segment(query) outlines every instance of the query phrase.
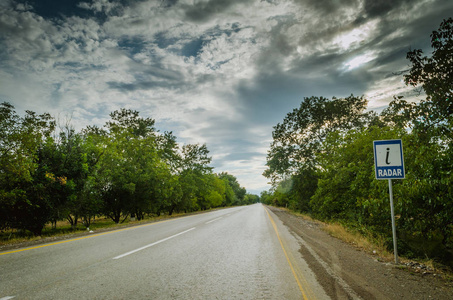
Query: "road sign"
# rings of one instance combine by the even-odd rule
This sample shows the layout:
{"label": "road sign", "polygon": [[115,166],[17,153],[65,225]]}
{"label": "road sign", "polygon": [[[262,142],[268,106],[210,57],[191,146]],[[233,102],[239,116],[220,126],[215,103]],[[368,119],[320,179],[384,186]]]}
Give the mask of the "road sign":
{"label": "road sign", "polygon": [[373,141],[375,165],[375,171],[376,179],[388,179],[389,185],[389,190],[391,214],[393,240],[395,263],[398,264],[399,262],[398,258],[396,228],[394,212],[393,195],[392,179],[404,179],[405,175],[403,153],[402,144],[402,140],[380,140],[378,141]]}
{"label": "road sign", "polygon": [[405,175],[403,155],[402,142],[401,140],[380,140],[373,142],[374,148],[375,170],[376,179],[404,179]]}

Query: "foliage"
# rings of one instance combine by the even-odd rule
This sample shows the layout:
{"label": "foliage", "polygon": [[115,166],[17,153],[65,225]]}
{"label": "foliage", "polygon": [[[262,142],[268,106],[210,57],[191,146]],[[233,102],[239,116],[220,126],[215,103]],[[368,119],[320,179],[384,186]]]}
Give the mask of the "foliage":
{"label": "foliage", "polygon": [[27,110],[25,117],[19,117],[10,103],[2,103],[0,111],[0,230],[9,228],[27,230],[39,236],[45,224],[52,222],[55,227],[58,220],[67,219],[75,230],[80,219],[87,228],[95,216],[105,215],[117,224],[129,217],[141,220],[147,215],[172,214],[176,211],[192,211],[223,206],[249,204],[258,202],[260,197],[246,194],[246,190],[241,187],[234,176],[226,173],[214,174],[210,165],[211,159],[207,145],[191,144],[179,146],[174,135],[170,132],[161,133],[154,128],[154,119],[141,117],[139,112],[127,109],[112,112],[104,127],[89,126],[80,132],[76,132],[68,123],[56,132],[56,123],[49,114],[38,115]]}
{"label": "foliage", "polygon": [[245,195],[246,197],[246,192],[245,188],[241,187],[239,183],[236,178],[236,177],[225,172],[223,172],[219,174],[219,178],[223,180],[224,180],[226,186],[231,188],[225,190],[226,195],[225,202],[226,200],[225,205],[239,205],[244,203]]}
{"label": "foliage", "polygon": [[330,132],[337,131],[342,131],[361,127],[375,115],[370,112],[365,112],[367,101],[362,97],[355,97],[352,95],[346,98],[332,98],[331,100],[321,97],[314,97],[304,98],[299,108],[295,109],[287,115],[282,123],[275,126],[273,133],[273,141],[268,152],[267,164],[268,168],[263,175],[268,178],[274,183],[286,175],[292,175],[301,169],[312,169],[317,164],[317,154],[326,137]]}
{"label": "foliage", "polygon": [[309,213],[321,219],[340,222],[368,234],[385,237],[390,245],[392,236],[387,182],[375,179],[373,167],[373,140],[399,139],[403,140],[406,179],[393,181],[394,200],[400,252],[407,254],[433,258],[453,266],[453,177],[452,173],[453,157],[452,77],[453,63],[453,18],[442,22],[439,29],[431,34],[431,43],[434,50],[430,57],[423,56],[421,50],[410,51],[407,56],[412,66],[405,78],[406,83],[414,86],[421,85],[427,98],[417,103],[408,101],[400,96],[395,98],[381,114],[363,113],[367,102],[360,98],[339,100],[313,97],[304,99],[300,107],[287,115],[283,123],[274,127],[273,140],[268,156],[266,175],[274,181],[272,192],[262,193],[261,200],[265,203],[284,206]]}
{"label": "foliage", "polygon": [[[388,197],[385,182],[375,180],[373,165],[373,140],[401,138],[405,133],[400,129],[388,127],[381,128],[377,127],[371,127],[366,130],[352,130],[344,134],[333,133],[328,136],[324,145],[325,151],[320,155],[319,176],[318,187],[310,202],[313,213],[321,219],[334,220],[343,220],[354,224],[358,227],[365,225],[380,233],[387,232],[389,217],[389,206],[387,202]],[[393,189],[398,190],[397,185]]]}
{"label": "foliage", "polygon": [[405,83],[414,86],[421,85],[427,96],[426,100],[432,105],[432,109],[437,118],[450,118],[453,113],[453,101],[452,97],[453,87],[453,29],[453,18],[449,18],[441,23],[439,29],[431,34],[431,45],[433,49],[431,57],[423,56],[423,51],[418,49],[408,52],[407,58],[412,64],[409,74],[405,75]]}
{"label": "foliage", "polygon": [[38,172],[39,162],[42,158],[38,152],[55,127],[55,122],[49,114],[36,115],[33,111],[26,111],[25,117],[20,117],[14,110],[13,106],[5,102],[0,105],[0,228],[14,227],[20,229],[29,230],[38,235],[50,216],[50,205],[48,197],[42,194],[46,184],[45,173]]}

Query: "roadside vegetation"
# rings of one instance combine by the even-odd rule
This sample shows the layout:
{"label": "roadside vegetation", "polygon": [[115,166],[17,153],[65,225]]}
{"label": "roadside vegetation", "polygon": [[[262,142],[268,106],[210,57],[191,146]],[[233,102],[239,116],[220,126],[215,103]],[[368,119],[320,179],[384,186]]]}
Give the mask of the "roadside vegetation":
{"label": "roadside vegetation", "polygon": [[410,69],[402,74],[406,83],[419,89],[420,102],[411,102],[400,96],[395,96],[393,101],[380,114],[367,110],[367,100],[363,97],[332,98],[314,97],[304,98],[299,107],[288,113],[283,122],[276,125],[273,132],[273,141],[268,152],[267,169],[263,174],[273,182],[273,190],[261,193],[261,202],[284,207],[308,214],[314,218],[331,223],[337,223],[372,240],[382,241],[388,249],[392,249],[392,238],[388,189],[387,180],[375,180],[373,146],[373,140],[402,139],[406,174],[405,180],[393,180],[395,208],[399,253],[409,258],[426,258],[453,267],[453,77],[453,18],[442,21],[438,30],[431,34],[432,54],[426,57],[420,49],[407,52],[407,58],[411,65]]}
{"label": "roadside vegetation", "polygon": [[39,115],[27,110],[24,116],[20,116],[11,104],[5,102],[0,105],[0,238],[4,240],[23,237],[47,235],[87,228],[95,228],[104,222],[106,226],[155,218],[164,215],[171,216],[177,213],[186,213],[213,208],[249,204],[259,202],[259,196],[248,194],[233,175],[226,173],[215,174],[210,166],[211,158],[206,145],[192,144],[179,145],[171,132],[161,133],[154,127],[154,119],[140,117],[139,112],[127,109],[116,110],[110,114],[111,119],[102,127],[89,126],[77,133],[69,124],[58,125],[50,114]]}

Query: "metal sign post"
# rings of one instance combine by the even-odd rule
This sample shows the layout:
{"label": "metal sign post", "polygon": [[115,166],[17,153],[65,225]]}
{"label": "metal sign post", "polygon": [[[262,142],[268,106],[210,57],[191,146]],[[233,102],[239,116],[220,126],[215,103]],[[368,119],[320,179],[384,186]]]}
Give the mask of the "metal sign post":
{"label": "metal sign post", "polygon": [[389,185],[389,189],[391,213],[392,225],[393,242],[395,262],[397,264],[399,263],[398,259],[396,229],[394,212],[393,195],[392,179],[404,179],[405,175],[403,153],[402,144],[402,140],[381,140],[379,141],[374,141],[373,144],[374,148],[375,170],[376,179],[388,179]]}
{"label": "metal sign post", "polygon": [[388,180],[389,184],[389,188],[390,202],[391,212],[392,228],[393,242],[394,252],[395,264],[398,264],[399,262],[398,258],[397,243],[396,228],[394,212],[393,196],[392,179],[390,179]]}

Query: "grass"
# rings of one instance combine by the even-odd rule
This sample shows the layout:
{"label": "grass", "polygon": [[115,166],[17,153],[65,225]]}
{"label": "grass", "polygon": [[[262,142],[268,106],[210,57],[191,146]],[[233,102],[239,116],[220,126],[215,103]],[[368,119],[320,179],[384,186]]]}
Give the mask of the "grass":
{"label": "grass", "polygon": [[356,247],[360,248],[367,252],[378,256],[387,261],[391,261],[394,257],[392,253],[388,251],[385,245],[385,242],[383,238],[374,238],[372,239],[364,235],[359,232],[351,230],[339,223],[326,223],[313,218],[306,214],[301,213],[285,208],[280,208],[294,215],[310,222],[317,223],[321,229],[328,233],[332,236],[337,238]]}
{"label": "grass", "polygon": [[320,228],[332,236],[374,255],[379,256],[379,260],[390,261],[394,259],[393,253],[388,251],[385,245],[384,238],[371,238],[371,233],[368,237],[359,232],[351,230],[339,223],[326,223],[319,220],[313,218],[309,215],[301,213],[291,210],[287,208],[279,208],[296,216],[308,221],[321,225]]}
{"label": "grass", "polygon": [[[385,245],[385,242],[383,238],[371,238],[358,232],[353,231],[338,223],[332,223],[324,225],[323,229],[331,235],[357,247],[360,248],[369,253],[378,256],[378,260],[382,260],[386,262],[394,262],[394,255],[393,251],[389,251]],[[416,262],[428,267],[429,273],[440,274],[445,278],[451,280],[453,275],[450,269],[432,259],[426,258],[417,258]],[[405,263],[414,262],[413,258],[412,260],[400,255],[398,257],[400,264],[396,267],[402,269],[406,269],[410,268]]]}
{"label": "grass", "polygon": [[[336,222],[330,223],[326,223],[312,218],[311,216],[293,211],[285,208],[279,208],[287,211],[292,214],[305,220],[319,224],[321,229],[328,233],[330,235],[356,247],[374,256],[377,256],[377,261],[390,262],[394,262],[394,256],[393,251],[389,251],[385,245],[385,240],[381,237],[374,237],[370,234],[364,234],[354,230],[352,230],[341,224]],[[430,273],[436,274],[449,281],[453,281],[453,272],[449,269],[431,259],[425,258],[427,259],[417,259],[417,262],[426,266],[430,269]],[[396,266],[396,268],[408,270],[414,272],[405,264],[414,261],[412,260],[400,255],[399,260],[401,264]]]}
{"label": "grass", "polygon": [[321,228],[332,236],[337,238],[345,242],[353,245],[371,254],[379,256],[382,259],[386,261],[392,261],[394,257],[393,253],[389,252],[385,246],[385,242],[383,238],[370,238],[358,232],[353,231],[348,229],[342,225],[338,223],[324,223],[326,224]]}

